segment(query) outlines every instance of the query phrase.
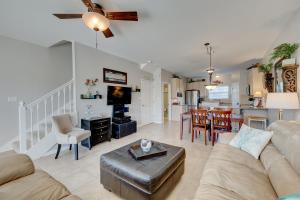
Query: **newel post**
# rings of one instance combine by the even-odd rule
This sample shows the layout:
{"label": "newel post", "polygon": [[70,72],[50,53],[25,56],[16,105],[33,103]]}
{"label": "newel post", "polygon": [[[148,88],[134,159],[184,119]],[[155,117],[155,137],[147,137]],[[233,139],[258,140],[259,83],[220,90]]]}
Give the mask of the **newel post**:
{"label": "newel post", "polygon": [[27,143],[26,126],[26,106],[25,102],[21,101],[19,104],[19,109],[18,107],[19,115],[19,147],[20,153],[25,153],[27,150]]}

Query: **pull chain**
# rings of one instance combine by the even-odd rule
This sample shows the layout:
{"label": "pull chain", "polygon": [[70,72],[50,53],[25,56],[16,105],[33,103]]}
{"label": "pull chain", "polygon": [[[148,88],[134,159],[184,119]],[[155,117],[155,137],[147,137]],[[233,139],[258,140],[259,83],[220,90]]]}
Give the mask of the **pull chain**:
{"label": "pull chain", "polygon": [[97,31],[95,31],[96,35],[96,49],[98,49],[98,42]]}

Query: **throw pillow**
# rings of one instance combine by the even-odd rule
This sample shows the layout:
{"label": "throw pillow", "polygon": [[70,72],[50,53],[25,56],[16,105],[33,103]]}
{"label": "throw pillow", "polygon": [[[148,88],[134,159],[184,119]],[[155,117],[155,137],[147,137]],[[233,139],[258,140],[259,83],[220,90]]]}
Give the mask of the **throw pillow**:
{"label": "throw pillow", "polygon": [[232,140],[229,144],[234,147],[238,148],[248,153],[257,159],[266,145],[267,145],[271,138],[273,134],[273,132],[256,129],[250,127],[243,124],[239,132]]}
{"label": "throw pillow", "polygon": [[239,149],[241,148],[241,144],[245,142],[249,136],[248,132],[249,133],[251,132],[250,127],[246,126],[248,125],[242,124],[242,126],[239,131],[236,135],[229,143],[229,145],[233,146],[234,147]]}
{"label": "throw pillow", "polygon": [[250,154],[257,159],[259,159],[258,158],[262,151],[268,143],[270,140],[273,134],[273,132],[260,130],[256,129],[253,129],[249,135],[250,135],[244,143],[242,143],[241,148],[243,150]]}
{"label": "throw pillow", "polygon": [[277,198],[277,200],[300,200],[300,193],[296,193],[298,194],[293,194],[287,195]]}
{"label": "throw pillow", "polygon": [[71,121],[71,116],[68,114],[63,114],[65,115],[54,116],[53,119],[57,125],[58,128],[60,132],[65,134],[72,131],[73,127],[72,120]]}

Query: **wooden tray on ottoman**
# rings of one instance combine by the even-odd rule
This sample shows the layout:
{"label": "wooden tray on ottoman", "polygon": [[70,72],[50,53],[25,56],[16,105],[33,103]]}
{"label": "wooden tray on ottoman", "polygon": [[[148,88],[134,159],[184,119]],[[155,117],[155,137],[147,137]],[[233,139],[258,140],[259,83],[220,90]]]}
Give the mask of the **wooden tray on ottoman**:
{"label": "wooden tray on ottoman", "polygon": [[140,144],[135,144],[130,146],[129,150],[128,150],[131,155],[132,155],[134,159],[139,160],[147,159],[159,156],[165,155],[167,154],[167,150],[161,144],[156,142],[152,142],[152,146],[149,152],[143,152],[142,147],[141,149]]}

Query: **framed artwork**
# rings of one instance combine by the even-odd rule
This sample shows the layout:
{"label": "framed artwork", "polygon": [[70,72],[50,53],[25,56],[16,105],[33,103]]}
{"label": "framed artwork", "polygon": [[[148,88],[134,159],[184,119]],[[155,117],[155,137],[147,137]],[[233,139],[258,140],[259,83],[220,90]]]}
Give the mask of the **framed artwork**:
{"label": "framed artwork", "polygon": [[110,69],[104,68],[103,69],[103,82],[108,83],[124,84],[125,86],[127,83],[127,73],[125,72],[118,71]]}

